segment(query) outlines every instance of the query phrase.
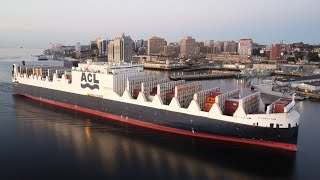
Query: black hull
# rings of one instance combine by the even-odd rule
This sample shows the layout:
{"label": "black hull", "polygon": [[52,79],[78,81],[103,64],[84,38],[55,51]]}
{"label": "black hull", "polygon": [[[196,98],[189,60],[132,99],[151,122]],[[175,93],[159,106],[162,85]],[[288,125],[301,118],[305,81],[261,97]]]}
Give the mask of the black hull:
{"label": "black hull", "polygon": [[92,96],[88,96],[71,93],[33,86],[21,84],[14,84],[14,92],[18,94],[26,95],[34,97],[39,97],[57,102],[89,109],[118,116],[125,117],[148,123],[190,132],[195,132],[204,134],[243,139],[255,140],[269,142],[276,142],[295,145],[297,144],[298,131],[298,127],[286,128],[272,128],[252,126],[212,119],[180,113],[163,110],[142,106],[124,103]]}

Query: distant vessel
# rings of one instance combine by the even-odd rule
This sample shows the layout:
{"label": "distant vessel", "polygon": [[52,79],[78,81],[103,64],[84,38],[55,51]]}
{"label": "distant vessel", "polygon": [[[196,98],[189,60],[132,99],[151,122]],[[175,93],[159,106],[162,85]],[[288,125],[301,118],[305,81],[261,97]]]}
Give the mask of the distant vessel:
{"label": "distant vessel", "polygon": [[78,66],[67,69],[63,67],[32,67],[13,65],[13,87],[14,93],[39,101],[64,108],[99,116],[106,119],[134,125],[158,131],[211,140],[216,140],[293,151],[297,151],[297,143],[300,115],[294,108],[296,107],[295,99],[280,99],[267,106],[262,102],[259,91],[245,97],[240,97],[239,89],[226,92],[221,92],[219,87],[204,90],[201,82],[187,83],[183,80],[171,81],[167,78],[155,75],[144,74],[142,65],[136,64],[96,63],[88,62],[78,64]]}
{"label": "distant vessel", "polygon": [[240,77],[254,77],[269,76],[274,72],[270,70],[256,70],[249,68],[245,68],[244,70],[243,68],[239,74]]}
{"label": "distant vessel", "polygon": [[49,58],[45,55],[39,55],[38,58],[39,61],[47,61],[48,59]]}
{"label": "distant vessel", "polygon": [[258,70],[260,71],[256,71],[258,72],[256,73],[258,77],[261,76],[268,76],[272,75],[273,71],[271,70]]}
{"label": "distant vessel", "polygon": [[[264,94],[272,95],[275,96],[283,98],[290,98],[292,97],[294,93],[289,89],[288,89],[285,91],[281,92],[281,88],[278,89],[278,91],[276,91],[276,85],[274,81],[275,80],[271,80],[267,79],[269,80],[263,80],[262,83],[255,83],[251,82],[251,89],[255,90]],[[304,100],[308,98],[307,96],[300,95],[296,95],[294,96],[295,100]]]}
{"label": "distant vessel", "polygon": [[245,77],[243,78],[252,77],[255,75],[253,71],[251,70],[253,69],[248,68],[241,70],[241,72],[239,74],[240,77]]}

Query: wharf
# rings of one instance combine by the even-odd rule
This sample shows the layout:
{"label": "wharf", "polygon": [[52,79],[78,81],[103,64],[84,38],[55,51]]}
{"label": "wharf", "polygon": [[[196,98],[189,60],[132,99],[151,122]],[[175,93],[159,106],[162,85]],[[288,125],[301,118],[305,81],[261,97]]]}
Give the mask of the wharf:
{"label": "wharf", "polygon": [[300,73],[296,73],[282,72],[273,72],[273,75],[286,76],[299,77],[303,77],[304,75]]}
{"label": "wharf", "polygon": [[237,73],[217,73],[213,74],[200,74],[190,75],[174,76],[170,76],[170,79],[173,80],[187,80],[185,81],[191,80],[189,81],[194,80],[198,80],[213,79],[230,78],[235,78],[237,77]]}

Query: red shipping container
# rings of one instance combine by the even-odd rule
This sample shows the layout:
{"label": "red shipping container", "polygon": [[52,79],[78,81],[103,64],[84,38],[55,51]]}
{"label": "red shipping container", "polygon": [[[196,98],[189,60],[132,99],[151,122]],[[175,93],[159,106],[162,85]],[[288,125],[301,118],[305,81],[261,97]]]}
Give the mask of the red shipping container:
{"label": "red shipping container", "polygon": [[134,94],[138,94],[137,95],[139,94],[141,90],[139,89],[134,89]]}
{"label": "red shipping container", "polygon": [[205,103],[204,107],[206,107],[211,108],[213,105],[213,103]]}
{"label": "red shipping container", "polygon": [[221,92],[212,92],[210,96],[215,97],[222,94]]}
{"label": "red shipping container", "polygon": [[277,101],[276,104],[282,104],[286,106],[291,102],[289,101]]}
{"label": "red shipping container", "polygon": [[215,103],[215,98],[210,96],[208,97],[206,97],[206,102],[211,103]]}
{"label": "red shipping container", "polygon": [[172,99],[175,95],[174,93],[167,93],[166,96],[166,98]]}
{"label": "red shipping container", "polygon": [[231,106],[238,107],[239,102],[238,101],[234,101],[226,100],[225,102],[225,106]]}
{"label": "red shipping container", "polygon": [[152,92],[156,92],[157,91],[157,87],[153,87],[155,88],[152,88]]}
{"label": "red shipping container", "polygon": [[158,92],[150,92],[150,95],[155,96],[157,93]]}
{"label": "red shipping container", "polygon": [[210,107],[205,107],[204,106],[203,111],[208,112],[210,111],[211,107],[209,108]]}
{"label": "red shipping container", "polygon": [[224,114],[224,115],[233,116],[233,115],[235,111],[226,111],[225,109]]}
{"label": "red shipping container", "polygon": [[284,110],[285,104],[280,104],[276,103],[276,105],[275,103],[273,109],[274,113],[284,113]]}
{"label": "red shipping container", "polygon": [[233,107],[229,106],[225,106],[225,110],[230,110],[235,111],[238,107],[231,106]]}

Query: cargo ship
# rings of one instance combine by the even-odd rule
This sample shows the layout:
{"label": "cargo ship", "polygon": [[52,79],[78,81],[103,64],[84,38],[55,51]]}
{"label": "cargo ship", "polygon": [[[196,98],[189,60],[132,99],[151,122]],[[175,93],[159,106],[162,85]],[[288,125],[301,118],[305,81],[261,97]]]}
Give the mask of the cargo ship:
{"label": "cargo ship", "polygon": [[142,65],[137,64],[95,63],[89,61],[85,63],[80,63],[75,67],[70,68],[58,67],[31,67],[14,64],[12,73],[14,93],[39,101],[64,108],[99,116],[109,120],[117,121],[166,133],[172,133],[194,138],[200,138],[212,141],[221,141],[257,147],[265,147],[296,152],[300,115],[295,109],[296,105],[295,99],[280,99],[267,106],[263,102],[258,91],[245,97],[240,97],[238,89],[226,92],[222,92],[219,87],[208,89],[203,89],[201,81],[188,83],[183,80],[173,81],[162,76],[145,74]]}

